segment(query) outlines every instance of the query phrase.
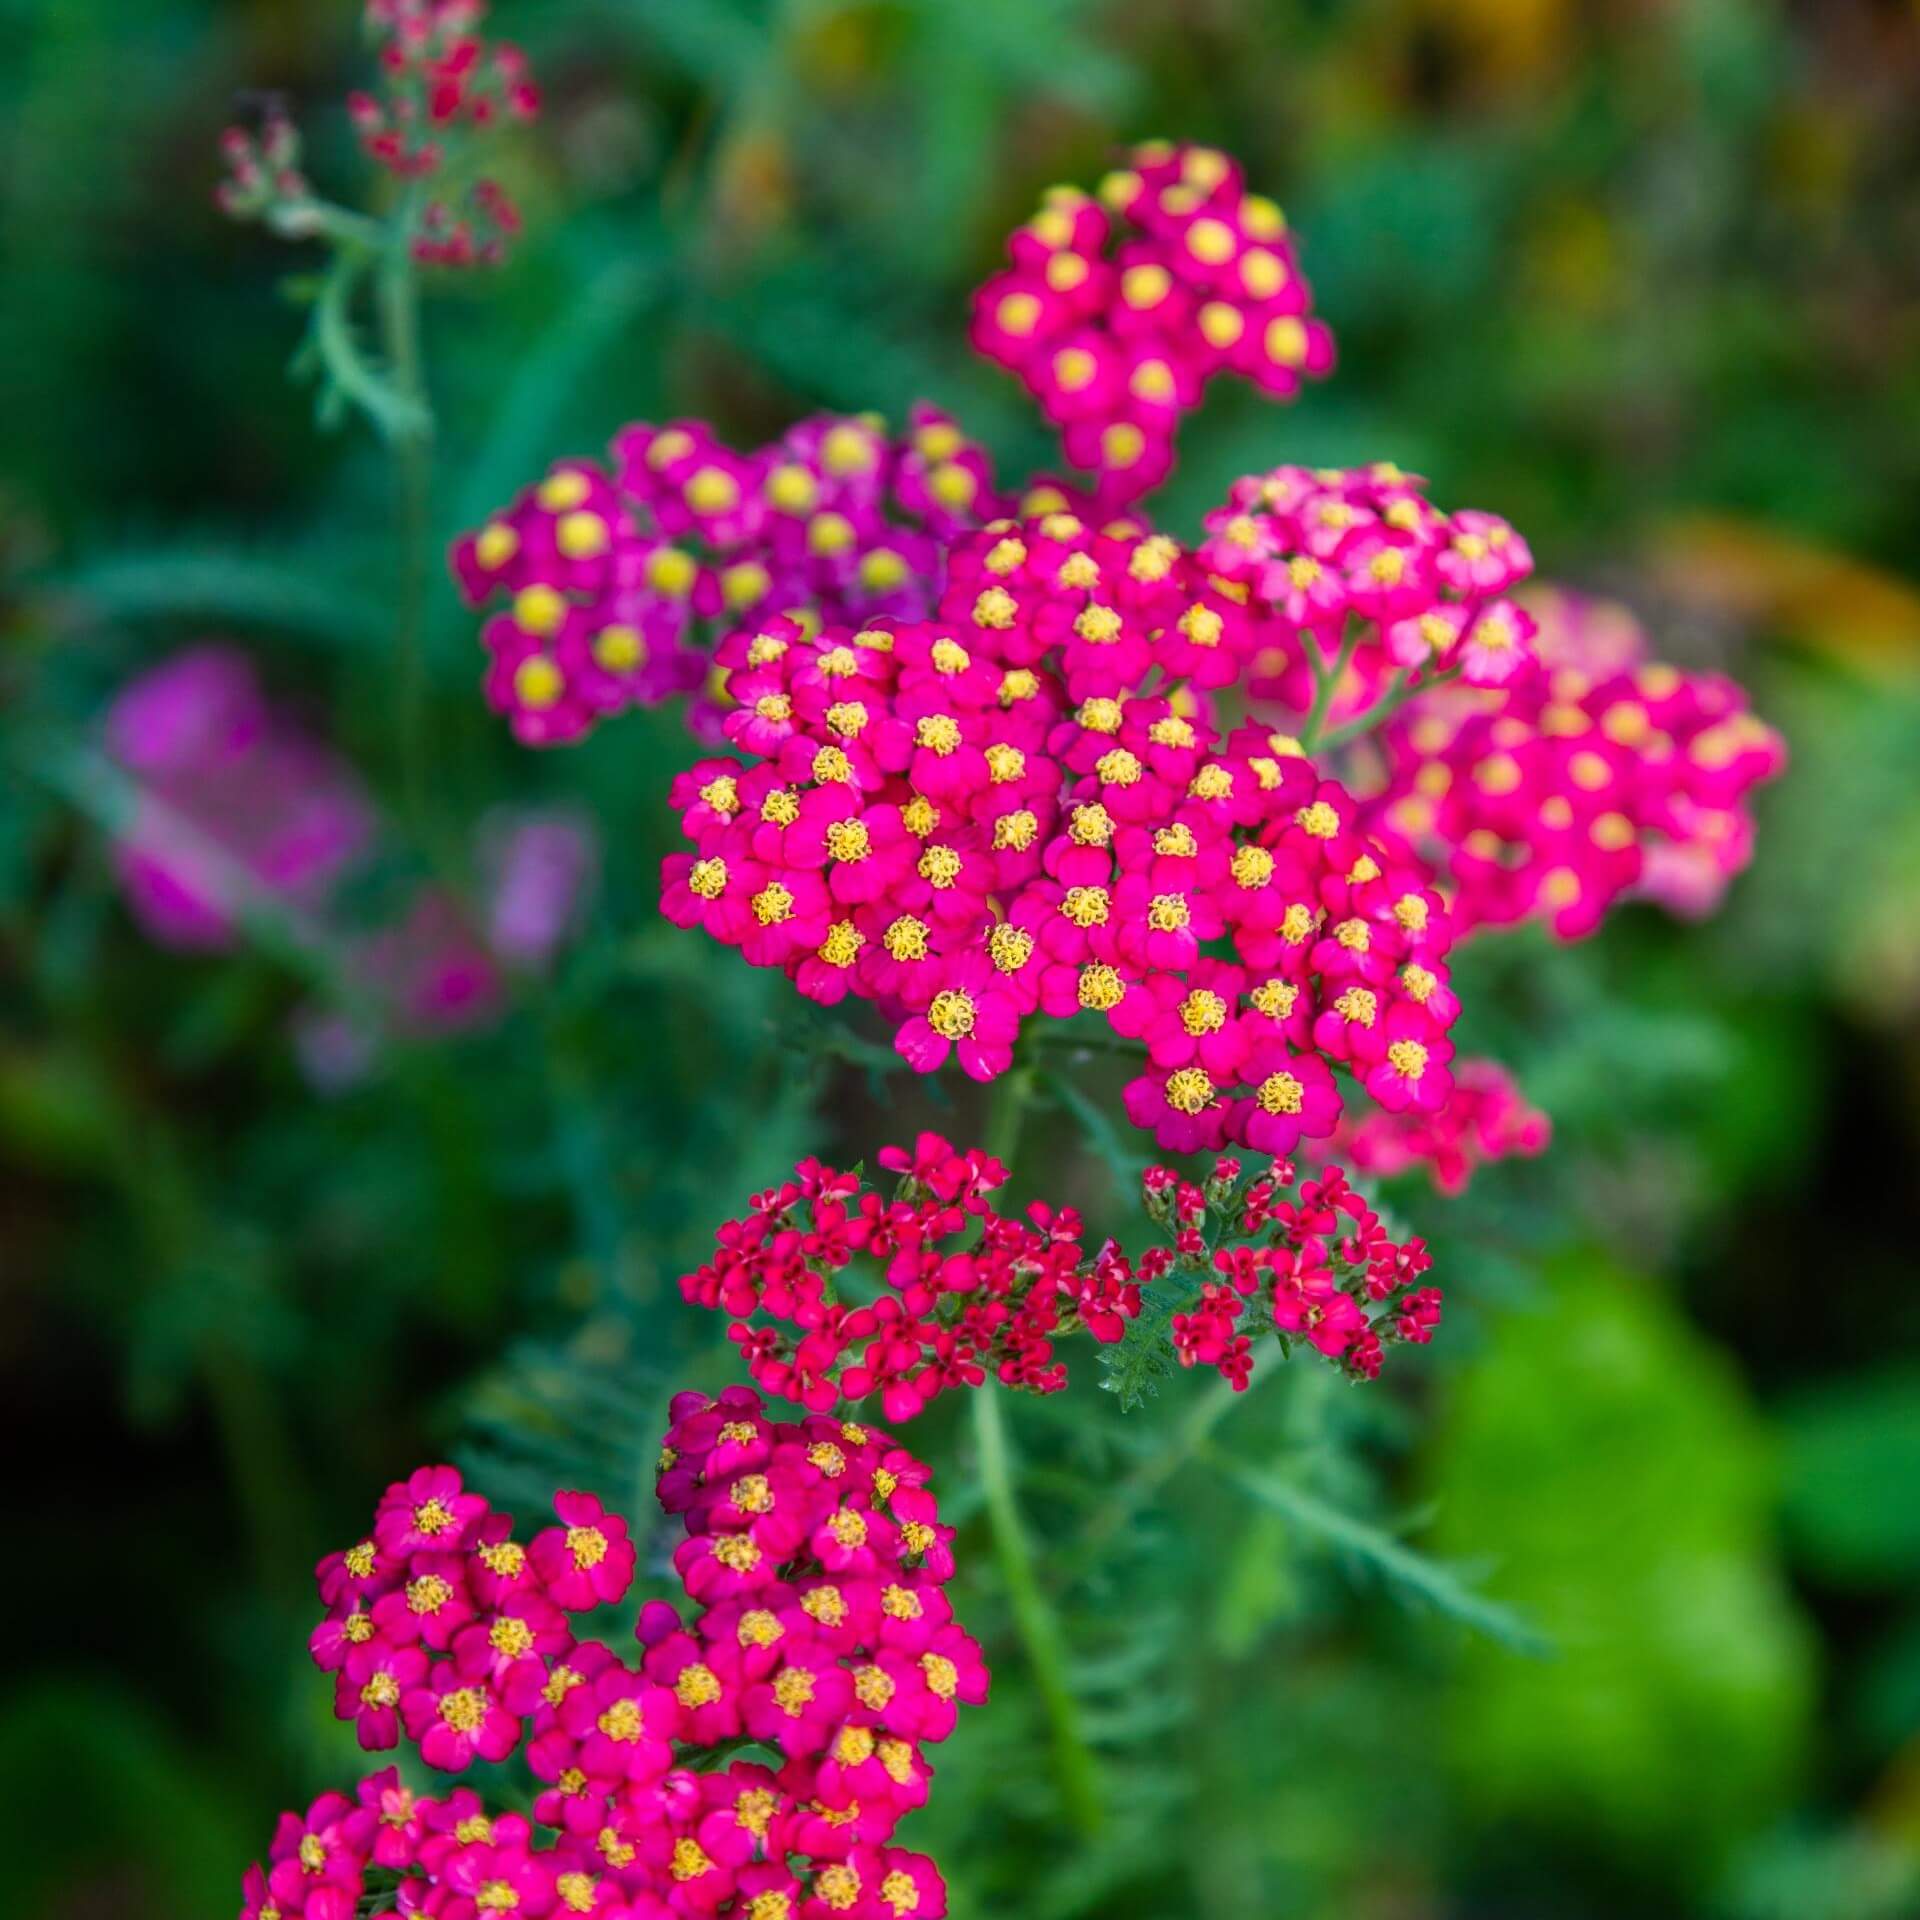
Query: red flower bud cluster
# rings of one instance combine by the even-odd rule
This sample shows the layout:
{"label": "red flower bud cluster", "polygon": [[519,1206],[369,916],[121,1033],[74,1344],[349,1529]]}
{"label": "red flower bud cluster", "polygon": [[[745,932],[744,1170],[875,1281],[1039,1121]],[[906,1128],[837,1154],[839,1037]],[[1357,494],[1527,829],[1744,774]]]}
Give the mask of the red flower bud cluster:
{"label": "red flower bud cluster", "polygon": [[1247,1304],[1257,1299],[1279,1333],[1283,1352],[1304,1342],[1357,1380],[1377,1377],[1386,1343],[1427,1343],[1440,1318],[1441,1292],[1417,1284],[1432,1264],[1422,1239],[1395,1243],[1379,1217],[1337,1166],[1300,1182],[1290,1161],[1278,1160],[1242,1187],[1240,1162],[1226,1158],[1198,1185],[1157,1166],[1142,1177],[1148,1212],[1170,1231],[1171,1243],[1153,1249],[1139,1261],[1142,1283],[1182,1277],[1199,1284],[1191,1305],[1171,1317],[1172,1343],[1182,1366],[1215,1366],[1237,1392],[1247,1387],[1252,1367],[1252,1339],[1240,1323]]}
{"label": "red flower bud cluster", "polygon": [[1128,1261],[1110,1244],[1091,1257],[1083,1250],[1078,1213],[1034,1203],[1021,1220],[996,1212],[988,1197],[1008,1179],[1004,1166],[977,1150],[963,1153],[935,1134],[923,1133],[912,1150],[883,1148],[878,1164],[901,1177],[890,1200],[859,1178],[806,1160],[790,1182],[753,1197],[748,1214],[719,1230],[715,1259],[680,1280],[684,1297],[738,1321],[730,1331],[760,1386],[817,1411],[878,1394],[887,1419],[908,1420],[948,1388],[982,1385],[990,1371],[1005,1385],[1046,1393],[1066,1385],[1066,1367],[1054,1358],[1054,1340],[1083,1328],[1098,1342],[1116,1342],[1141,1305]]}
{"label": "red flower bud cluster", "polygon": [[[479,36],[486,0],[366,0],[366,28],[378,47],[379,89],[350,94],[347,112],[362,148],[378,165],[406,181],[442,177],[452,183],[420,209],[406,241],[421,264],[461,268],[499,264],[522,225],[518,210],[498,180],[472,176],[463,163],[473,140],[509,122],[529,122],[539,111],[539,94],[519,48]],[[232,218],[264,220],[282,234],[300,238],[358,218],[317,201],[299,166],[299,136],[283,107],[270,106],[259,136],[231,127],[221,141],[228,174],[216,191],[217,205]]]}
{"label": "red flower bud cluster", "polygon": [[[672,1562],[694,1609],[690,1620],[664,1601],[641,1607],[633,1658],[574,1632],[575,1618],[624,1599],[637,1558],[624,1521],[585,1493],[556,1495],[558,1523],[526,1542],[448,1467],[424,1468],[387,1490],[368,1538],[318,1567],[326,1618],[312,1639],[316,1662],[336,1675],[337,1712],[357,1722],[363,1747],[392,1747],[403,1729],[430,1767],[452,1773],[521,1749],[540,1787],[528,1818],[488,1814],[471,1788],[420,1795],[393,1768],[282,1820],[265,1865],[248,1872],[242,1920],[350,1920],[370,1892],[403,1912],[462,1920],[501,1914],[653,1920],[728,1915],[741,1920],[940,1920],[946,1889],[932,1861],[891,1844],[897,1821],[926,1800],[931,1773],[922,1751],[952,1732],[958,1706],[984,1700],[989,1678],[977,1644],[955,1624],[944,1590],[954,1563],[924,1466],[875,1428],[812,1415],[796,1424],[772,1422],[750,1388],[677,1396],[659,1470],[659,1501],[685,1530]],[[779,1751],[778,1767],[719,1758],[741,1740]]]}
{"label": "red flower bud cluster", "polygon": [[1098,501],[1109,506],[1135,500],[1165,477],[1173,464],[1174,432],[1216,374],[1233,372],[1281,399],[1297,393],[1303,377],[1325,375],[1334,361],[1330,331],[1309,315],[1310,301],[1284,217],[1272,201],[1246,191],[1238,164],[1213,148],[1156,142],[1136,148],[1093,196],[1059,187],[1008,243],[1012,266],[976,291],[972,337],[977,350],[1021,378],[1049,420],[1062,429],[1067,463],[1095,474]]}

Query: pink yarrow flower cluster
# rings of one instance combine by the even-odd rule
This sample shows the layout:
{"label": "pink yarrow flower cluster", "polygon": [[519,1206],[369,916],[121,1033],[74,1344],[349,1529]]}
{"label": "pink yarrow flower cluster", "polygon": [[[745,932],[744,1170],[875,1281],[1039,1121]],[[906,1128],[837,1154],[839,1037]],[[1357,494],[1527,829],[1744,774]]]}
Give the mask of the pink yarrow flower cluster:
{"label": "pink yarrow flower cluster", "polygon": [[250,660],[236,649],[209,643],[183,651],[133,679],[114,697],[103,722],[105,751],[136,787],[132,807],[114,836],[113,861],[130,908],[152,938],[167,946],[213,949],[235,945],[250,905],[309,911],[323,908],[344,872],[372,841],[375,820],[363,787],[345,763],[269,701]]}
{"label": "pink yarrow flower cluster", "polygon": [[1288,465],[1234,482],[1226,506],[1208,515],[1200,558],[1215,574],[1244,588],[1263,640],[1263,657],[1252,690],[1304,713],[1313,703],[1315,670],[1344,669],[1330,717],[1337,719],[1372,700],[1394,675],[1459,678],[1474,686],[1502,686],[1526,670],[1533,658],[1534,620],[1510,595],[1534,564],[1526,541],[1502,518],[1474,510],[1443,514],[1426,498],[1423,481],[1384,461],[1363,468],[1310,470]]}
{"label": "pink yarrow flower cluster", "polygon": [[1336,1068],[1391,1110],[1442,1104],[1457,1003],[1447,984],[1448,916],[1419,864],[1395,858],[1362,830],[1358,805],[1339,783],[1322,779],[1293,741],[1248,724],[1222,737],[1209,695],[1237,678],[1257,640],[1234,596],[1220,593],[1174,542],[1119,522],[1098,533],[1073,514],[996,525],[955,544],[938,619],[809,631],[778,620],[732,634],[718,650],[733,703],[724,732],[748,760],[700,762],[670,793],[693,851],[664,863],[663,912],[791,975],[800,992],[827,1004],[855,994],[879,1005],[910,1065],[931,1072],[951,1057],[982,1081],[1005,1071],[1024,1021],[1096,1013],[1145,1051],[1148,1070],[1128,1091],[1128,1113],[1169,1149],[1215,1149],[1230,1139],[1276,1153],[1331,1131],[1343,1107]]}
{"label": "pink yarrow flower cluster", "polygon": [[1214,148],[1157,142],[1141,146],[1090,195],[1057,187],[1008,244],[1012,264],[976,292],[971,333],[976,350],[1017,375],[1062,435],[1068,464],[1095,474],[1098,498],[1107,505],[1135,500],[1169,473],[1178,421],[1200,404],[1207,382],[1220,373],[1238,374],[1279,399],[1294,396],[1304,377],[1325,375],[1334,363],[1331,332],[1310,315],[1310,298],[1284,217],[1271,200],[1247,191],[1238,165]]}
{"label": "pink yarrow flower cluster", "polygon": [[1536,1157],[1547,1151],[1552,1131],[1548,1116],[1528,1102],[1508,1071],[1492,1059],[1469,1059],[1455,1062],[1453,1088],[1444,1106],[1433,1112],[1369,1113],[1338,1128],[1333,1137],[1315,1148],[1365,1174],[1388,1178],[1418,1167],[1425,1170],[1437,1191],[1450,1196],[1463,1192],[1481,1165],[1516,1157]]}
{"label": "pink yarrow flower cluster", "polygon": [[[1102,1343],[1117,1341],[1141,1307],[1129,1262],[1110,1244],[1093,1256],[1084,1252],[1078,1213],[1034,1203],[1023,1220],[997,1213],[988,1197],[1008,1179],[1005,1167],[977,1150],[961,1153],[936,1134],[923,1133],[911,1149],[883,1148],[878,1165],[900,1176],[892,1198],[811,1159],[796,1168],[793,1180],[753,1197],[747,1215],[720,1228],[714,1259],[680,1280],[685,1299],[732,1316],[731,1334],[761,1387],[820,1412],[876,1394],[888,1420],[909,1420],[945,1390],[981,1385],[990,1373],[1007,1386],[1045,1393],[1065,1387],[1066,1367],[1054,1355],[1054,1341],[1082,1329]],[[863,1273],[876,1283],[849,1295],[848,1281]]]}
{"label": "pink yarrow flower cluster", "polygon": [[1644,632],[1625,614],[1562,592],[1540,597],[1542,658],[1494,694],[1445,688],[1411,702],[1378,736],[1384,780],[1365,802],[1367,827],[1405,854],[1429,860],[1446,877],[1461,930],[1538,918],[1563,940],[1587,936],[1621,898],[1641,894],[1691,916],[1710,911],[1752,854],[1751,793],[1785,769],[1782,737],[1751,713],[1743,688],[1725,675],[1689,672],[1648,659]]}
{"label": "pink yarrow flower cluster", "polygon": [[[624,1521],[585,1493],[556,1495],[556,1523],[526,1542],[448,1467],[423,1468],[388,1490],[367,1538],[317,1569],[326,1616],[312,1641],[316,1663],[336,1676],[336,1711],[372,1750],[410,1741],[429,1767],[451,1774],[522,1751],[539,1787],[530,1815],[490,1814],[470,1787],[418,1794],[391,1768],[282,1820],[266,1863],[247,1874],[243,1920],[349,1920],[369,1892],[405,1912],[472,1920],[496,1914],[642,1920],[731,1915],[740,1920],[940,1920],[946,1888],[931,1860],[893,1845],[897,1822],[926,1799],[932,1773],[923,1752],[952,1732],[959,1706],[985,1700],[989,1677],[978,1645],[956,1624],[944,1590],[953,1570],[952,1530],[941,1524],[927,1468],[875,1427],[820,1416],[776,1423],[751,1388],[675,1398],[659,1471],[659,1501],[685,1531],[672,1560],[691,1614],[658,1600],[641,1607],[632,1657],[575,1631],[578,1618],[626,1597],[637,1558]],[[718,1758],[743,1741],[777,1751],[777,1765]]]}
{"label": "pink yarrow flower cluster", "polygon": [[[733,451],[700,422],[630,425],[615,438],[611,471],[587,460],[568,460],[452,549],[453,572],[470,606],[506,600],[484,629],[487,697],[523,744],[541,746],[577,740],[605,716],[699,688],[707,677],[713,633],[743,619],[785,615],[812,624],[925,613],[936,593],[943,542],[1005,509],[984,453],[943,413],[921,406],[899,440],[872,417],[818,416],[751,454]],[[715,710],[696,704],[695,729],[711,732]]]}
{"label": "pink yarrow flower cluster", "polygon": [[1185,1181],[1163,1167],[1150,1168],[1142,1178],[1148,1211],[1172,1236],[1141,1259],[1143,1281],[1184,1280],[1193,1288],[1187,1308],[1172,1315],[1170,1332],[1181,1365],[1215,1367],[1237,1392],[1247,1388],[1253,1366],[1252,1341],[1241,1322],[1247,1304],[1257,1302],[1278,1332],[1283,1353],[1303,1343],[1356,1379],[1376,1378],[1388,1343],[1427,1343],[1440,1319],[1441,1294],[1420,1282],[1432,1265],[1423,1240],[1398,1243],[1338,1166],[1303,1182],[1284,1158],[1241,1185],[1241,1163],[1232,1158],[1217,1161],[1203,1183]]}

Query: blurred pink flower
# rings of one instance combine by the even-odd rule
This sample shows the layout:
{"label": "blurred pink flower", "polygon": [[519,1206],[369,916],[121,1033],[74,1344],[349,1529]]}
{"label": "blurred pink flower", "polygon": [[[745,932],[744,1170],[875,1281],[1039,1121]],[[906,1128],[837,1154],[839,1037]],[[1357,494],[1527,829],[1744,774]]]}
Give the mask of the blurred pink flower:
{"label": "blurred pink flower", "polygon": [[177,655],[128,684],[110,705],[105,724],[106,751],[136,784],[137,799],[113,846],[113,861],[135,918],[162,945],[207,949],[230,947],[250,907],[268,902],[309,910],[323,906],[341,872],[370,843],[374,819],[359,782],[345,763],[268,705],[250,661],[233,648],[206,644]]}

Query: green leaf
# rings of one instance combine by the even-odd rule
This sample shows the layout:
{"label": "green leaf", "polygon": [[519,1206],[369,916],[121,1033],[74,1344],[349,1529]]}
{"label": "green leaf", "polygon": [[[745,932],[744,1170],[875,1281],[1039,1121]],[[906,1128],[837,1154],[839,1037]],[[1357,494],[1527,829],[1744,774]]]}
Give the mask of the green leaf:
{"label": "green leaf", "polygon": [[1551,1666],[1524,1672],[1470,1645],[1448,1698],[1451,1766],[1475,1818],[1546,1826],[1607,1847],[1638,1868],[1698,1880],[1713,1873],[1732,1847],[1785,1805],[1809,1730],[1813,1698],[1810,1635],[1781,1573],[1771,1533],[1774,1499],[1767,1437],[1734,1372],[1656,1289],[1586,1261],[1546,1276],[1537,1310],[1501,1317],[1485,1354],[1460,1378],[1431,1463],[1438,1551],[1498,1561],[1497,1595],[1536,1619],[1562,1650]]}
{"label": "green leaf", "polygon": [[1541,1657],[1554,1652],[1553,1644],[1518,1611],[1485,1597],[1456,1570],[1411,1549],[1384,1529],[1332,1506],[1303,1487],[1207,1447],[1201,1455],[1257,1502],[1325,1542],[1350,1568],[1378,1579],[1396,1597],[1451,1619],[1510,1651]]}

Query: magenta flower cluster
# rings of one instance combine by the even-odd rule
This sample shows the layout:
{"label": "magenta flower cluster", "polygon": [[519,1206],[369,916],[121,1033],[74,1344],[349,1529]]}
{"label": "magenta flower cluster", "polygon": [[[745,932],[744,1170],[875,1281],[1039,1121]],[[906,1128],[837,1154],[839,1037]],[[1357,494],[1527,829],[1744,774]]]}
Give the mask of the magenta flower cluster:
{"label": "magenta flower cluster", "polygon": [[1340,1167],[1328,1167],[1319,1177],[1298,1182],[1294,1163],[1280,1158],[1242,1187],[1238,1159],[1219,1159],[1202,1182],[1185,1181],[1163,1166],[1148,1169],[1142,1180],[1148,1211],[1171,1235],[1141,1259],[1142,1280],[1161,1280],[1170,1274],[1199,1282],[1196,1296],[1169,1324],[1175,1352],[1183,1367],[1213,1366],[1237,1392],[1247,1388],[1253,1365],[1252,1341],[1241,1320],[1248,1303],[1258,1302],[1278,1333],[1283,1351],[1304,1343],[1357,1380],[1377,1377],[1387,1343],[1426,1344],[1440,1320],[1442,1297],[1437,1288],[1419,1284],[1432,1265],[1423,1240],[1395,1241]]}
{"label": "magenta flower cluster", "polygon": [[1533,571],[1526,542],[1500,517],[1471,509],[1445,515],[1428,501],[1421,480],[1384,461],[1364,468],[1311,470],[1285,466],[1235,481],[1226,506],[1208,515],[1199,559],[1219,576],[1247,588],[1267,654],[1253,691],[1305,712],[1312,704],[1315,674],[1339,663],[1351,681],[1336,694],[1372,696],[1393,673],[1458,677],[1475,686],[1501,686],[1530,664],[1534,621],[1508,594]]}
{"label": "magenta flower cluster", "polygon": [[1210,378],[1232,372],[1282,400],[1298,392],[1303,377],[1325,375],[1334,364],[1331,333],[1309,314],[1310,298],[1284,217],[1271,200],[1247,191],[1239,166],[1215,148],[1158,142],[1141,146],[1089,196],[1073,188],[1053,188],[1035,217],[1010,237],[1010,265],[975,294],[971,338],[981,354],[1015,373],[1062,436],[1067,464],[1094,474],[1097,499],[1106,506],[1131,502],[1162,481],[1173,465],[1175,432],[1182,417],[1199,406]]}
{"label": "magenta flower cluster", "polygon": [[1751,792],[1785,769],[1785,742],[1750,711],[1744,690],[1726,675],[1688,672],[1648,659],[1645,634],[1625,612],[1561,592],[1540,597],[1539,657],[1493,698],[1464,689],[1441,689],[1408,705],[1377,736],[1385,761],[1384,782],[1365,802],[1368,827],[1404,853],[1426,859],[1445,877],[1461,930],[1539,918],[1564,940],[1587,936],[1622,895],[1641,893],[1689,915],[1710,911],[1752,852]]}
{"label": "magenta flower cluster", "polygon": [[109,704],[104,723],[105,751],[133,783],[132,803],[114,836],[111,857],[131,911],[156,942],[172,947],[214,949],[234,945],[251,901],[304,912],[323,908],[344,872],[372,844],[374,813],[359,780],[345,763],[269,701],[248,658],[232,648],[207,644],[178,653],[126,684]]}
{"label": "magenta flower cluster", "polygon": [[1321,779],[1293,741],[1247,724],[1222,737],[1210,693],[1234,680],[1255,640],[1243,610],[1166,537],[1095,531],[1071,514],[991,528],[954,545],[938,620],[807,631],[789,620],[736,631],[718,650],[733,703],[724,731],[748,762],[703,761],[671,793],[693,851],[665,862],[662,911],[791,976],[802,993],[826,1003],[854,993],[881,1007],[909,1064],[931,1072],[952,1056],[977,1080],[1005,1071],[1023,1021],[1095,1012],[1145,1047],[1150,1071],[1128,1089],[1128,1112],[1171,1149],[1216,1148],[1229,1138],[1274,1153],[1331,1131],[1342,1109],[1336,1066],[1388,1108],[1442,1104],[1456,1002],[1446,983],[1447,913],[1422,872],[1364,834],[1356,801],[1336,782]]}
{"label": "magenta flower cluster", "polygon": [[[283,1819],[266,1863],[248,1874],[242,1920],[349,1920],[369,1892],[408,1912],[460,1920],[500,1914],[642,1920],[726,1914],[741,1920],[940,1920],[946,1889],[931,1860],[891,1844],[899,1819],[925,1801],[932,1772],[922,1751],[950,1734],[960,1705],[984,1700],[989,1678],[978,1646],[954,1621],[944,1590],[954,1563],[925,1467],[876,1428],[814,1415],[792,1425],[769,1420],[753,1390],[734,1386],[717,1397],[677,1395],[658,1473],[659,1500],[685,1531],[672,1556],[692,1617],[661,1600],[641,1607],[632,1657],[574,1631],[578,1619],[624,1600],[637,1557],[624,1520],[584,1493],[555,1495],[556,1523],[526,1542],[448,1467],[422,1468],[386,1492],[367,1538],[317,1569],[326,1616],[311,1642],[317,1664],[335,1675],[336,1709],[371,1750],[410,1741],[429,1767],[451,1774],[522,1751],[539,1786],[531,1816],[489,1815],[472,1789],[417,1795],[390,1769]],[[742,1741],[778,1751],[777,1767],[724,1757]]]}
{"label": "magenta flower cluster", "polygon": [[[864,1185],[859,1175],[804,1161],[789,1182],[752,1197],[748,1214],[718,1230],[715,1257],[679,1282],[686,1300],[733,1317],[730,1333],[760,1386],[819,1412],[876,1394],[888,1420],[911,1419],[944,1390],[983,1385],[990,1371],[1003,1385],[1049,1394],[1066,1386],[1066,1366],[1054,1356],[1054,1341],[1082,1329],[1102,1344],[1117,1341],[1140,1311],[1141,1296],[1128,1261],[1111,1242],[1093,1257],[1083,1252],[1079,1214],[1035,1202],[1022,1220],[997,1213],[989,1197],[1009,1178],[1004,1165],[977,1150],[962,1153],[938,1135],[923,1132],[912,1149],[882,1148],[877,1164],[899,1177],[891,1199]],[[838,1292],[858,1260],[878,1279],[877,1299],[843,1299]]]}
{"label": "magenta flower cluster", "polygon": [[295,1042],[312,1081],[333,1091],[366,1073],[384,1028],[416,1034],[471,1027],[500,1012],[511,971],[541,971],[573,930],[599,856],[590,822],[559,810],[498,814],[483,820],[476,839],[479,898],[467,903],[436,882],[423,883],[376,926],[360,926],[343,904],[344,884],[378,851],[383,827],[353,769],[266,695],[251,659],[234,648],[206,643],[172,656],[126,683],[107,708],[102,730],[105,752],[131,783],[130,802],[111,840],[111,857],[131,913],[164,946],[208,950],[234,947],[250,922],[287,921],[289,937],[328,965],[357,1007],[315,1002],[295,1014]]}
{"label": "magenta flower cluster", "polygon": [[1548,1116],[1530,1104],[1505,1068],[1493,1060],[1477,1058],[1455,1061],[1453,1089],[1446,1104],[1436,1111],[1373,1112],[1345,1122],[1324,1145],[1324,1152],[1364,1174],[1386,1178],[1422,1168],[1440,1193],[1454,1195],[1464,1191],[1481,1165],[1516,1157],[1537,1157],[1548,1149],[1552,1130]]}
{"label": "magenta flower cluster", "polygon": [[816,416],[752,454],[733,451],[700,422],[630,425],[615,438],[611,471],[583,459],[565,462],[453,550],[454,573],[470,605],[509,600],[485,625],[487,697],[525,745],[549,745],[578,738],[603,717],[701,687],[707,675],[711,635],[731,622],[783,614],[810,622],[921,616],[936,595],[944,542],[1005,510],[984,452],[936,409],[916,408],[906,437],[892,440],[873,417]]}

